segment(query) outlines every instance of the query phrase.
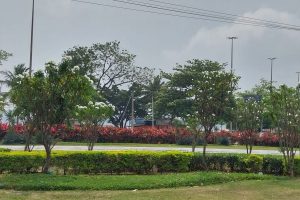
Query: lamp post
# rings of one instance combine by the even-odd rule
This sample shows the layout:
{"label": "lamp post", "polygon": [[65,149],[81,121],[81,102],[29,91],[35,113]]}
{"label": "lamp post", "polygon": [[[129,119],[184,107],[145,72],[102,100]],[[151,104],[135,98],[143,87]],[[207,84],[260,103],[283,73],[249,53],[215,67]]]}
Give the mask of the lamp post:
{"label": "lamp post", "polygon": [[[233,42],[236,38],[237,39],[239,38],[235,36],[230,36],[232,37],[227,37],[227,39],[231,40],[231,74],[233,74]],[[230,123],[230,130],[232,133],[232,120]]]}
{"label": "lamp post", "polygon": [[230,40],[231,40],[231,73],[233,73],[233,41],[236,39],[238,39],[238,37],[234,36],[230,37],[227,38]]}
{"label": "lamp post", "polygon": [[29,70],[29,76],[31,76],[32,72],[32,62],[33,46],[33,40],[34,24],[34,12],[35,4],[35,0],[33,0],[32,3],[32,12],[31,27],[31,34],[30,49],[30,55]]}
{"label": "lamp post", "polygon": [[271,82],[271,91],[272,93],[273,83],[273,62],[276,58],[277,57],[272,57],[267,59],[271,60],[270,61],[271,67],[271,76],[270,74],[271,78],[270,76]]}
{"label": "lamp post", "polygon": [[298,76],[298,86],[300,83],[300,72],[296,72]]}

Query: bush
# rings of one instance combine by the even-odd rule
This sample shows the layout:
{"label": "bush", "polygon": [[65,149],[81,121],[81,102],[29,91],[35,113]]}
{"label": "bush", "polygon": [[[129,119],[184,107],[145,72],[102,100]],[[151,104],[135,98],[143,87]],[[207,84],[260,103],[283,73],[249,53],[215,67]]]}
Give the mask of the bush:
{"label": "bush", "polygon": [[[189,137],[182,137],[177,139],[176,144],[181,145],[192,145],[193,139],[193,137],[191,136],[187,136]],[[202,145],[203,143],[203,142],[199,137],[197,140],[197,145]]]}
{"label": "bush", "polygon": [[217,144],[228,146],[230,145],[230,139],[227,137],[220,137],[218,138],[217,139]]}
{"label": "bush", "polygon": [[296,157],[298,158],[295,158],[294,168],[295,176],[299,176],[300,174],[300,157]]}
{"label": "bush", "polygon": [[[206,164],[209,170],[223,171],[230,172],[246,172],[246,170],[245,165],[243,161],[246,155],[242,154],[208,154],[206,160]],[[190,166],[191,170],[194,171],[205,170],[203,156],[201,153],[195,153],[191,161]]]}
{"label": "bush", "polygon": [[40,167],[43,166],[44,161],[44,157],[42,153],[40,152],[30,152],[32,153],[26,152],[3,152],[1,153],[0,154],[0,161],[1,165],[0,166],[0,172],[12,172],[16,173],[33,172],[37,172]]}
{"label": "bush", "polygon": [[2,144],[7,144],[5,145],[12,144],[24,144],[24,138],[16,133],[12,131],[8,131],[8,133],[3,137]]}
{"label": "bush", "polygon": [[[278,157],[272,156],[265,156],[263,157],[262,172],[265,174],[270,174],[279,175],[283,174],[284,170],[284,166],[283,161],[282,159],[278,159]],[[300,165],[299,168],[297,169],[300,169]],[[298,161],[300,161],[299,159]]]}
{"label": "bush", "polygon": [[[284,171],[284,164],[281,156],[261,155],[257,155],[235,154],[208,154],[207,156],[206,163],[209,170],[224,171],[229,172],[262,172],[265,174],[283,175]],[[196,153],[192,158],[190,164],[190,170],[195,171],[200,171],[205,170],[204,166],[203,157],[201,153]],[[299,165],[297,168],[300,173],[300,159],[298,159]]]}
{"label": "bush", "polygon": [[262,171],[263,162],[263,158],[262,156],[254,155],[249,155],[242,161],[244,161],[246,168],[248,172],[258,172]]}
{"label": "bush", "polygon": [[[98,127],[98,142],[107,143],[135,143],[158,144],[170,144],[191,145],[192,141],[192,133],[188,130],[184,128],[161,128],[161,129],[149,127],[143,127],[135,128],[133,131],[128,128],[106,127]],[[63,124],[53,127],[57,138],[67,142],[83,142],[85,138],[81,126],[76,125],[72,127]],[[208,144],[216,144],[228,145],[231,143],[235,143],[244,144],[245,138],[246,136],[240,132],[221,131],[212,133],[207,139]],[[11,144],[22,143],[24,142],[20,136],[26,129],[25,125],[18,124],[14,126],[13,131],[20,134],[7,133],[9,125],[0,123],[0,138],[7,137],[5,144]],[[277,135],[272,133],[265,132],[258,135],[255,138],[254,145],[274,146],[279,146],[279,139]],[[198,139],[198,145],[202,144],[201,139]],[[38,143],[39,136],[36,137]]]}
{"label": "bush", "polygon": [[12,149],[4,148],[0,148],[0,152],[10,152],[11,150]]}
{"label": "bush", "polygon": [[[58,173],[71,174],[96,174],[103,173],[118,174],[123,173],[146,174],[160,172],[160,173],[169,172],[206,171],[203,159],[202,153],[190,153],[174,151],[164,152],[136,151],[109,151],[79,152],[54,151],[52,158],[52,169]],[[208,170],[230,172],[262,172],[266,174],[282,175],[284,172],[284,165],[281,156],[271,156],[236,154],[207,154],[206,161]],[[0,152],[0,172],[27,173],[40,171],[44,163],[45,156],[44,152],[34,151],[36,152]],[[300,175],[300,160],[298,157],[295,162],[295,168],[296,174]]]}

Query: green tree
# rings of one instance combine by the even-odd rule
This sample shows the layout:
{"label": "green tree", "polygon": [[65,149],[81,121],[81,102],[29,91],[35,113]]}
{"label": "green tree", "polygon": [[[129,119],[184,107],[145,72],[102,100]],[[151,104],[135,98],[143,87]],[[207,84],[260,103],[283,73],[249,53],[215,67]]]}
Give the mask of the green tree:
{"label": "green tree", "polygon": [[181,85],[178,88],[178,84],[184,83],[180,80],[176,80],[173,78],[173,74],[169,73],[162,73],[162,76],[166,81],[167,82],[160,86],[160,90],[159,91],[156,95],[155,102],[155,117],[157,118],[166,119],[170,119],[171,123],[174,124],[176,118],[184,118],[187,114],[191,114],[190,110],[191,112],[192,99],[189,98],[189,94],[187,93],[188,89],[186,85]]}
{"label": "green tree", "polygon": [[[195,130],[194,133],[200,134],[203,142],[203,153],[204,159],[206,155],[207,139],[211,134],[213,129],[223,118],[224,114],[230,107],[232,102],[233,94],[237,87],[238,78],[234,74],[226,72],[221,64],[207,60],[196,60],[188,61],[186,65],[179,65],[174,69],[175,71],[170,80],[173,87],[175,89],[185,93],[188,100],[192,101],[192,106],[188,108],[188,112],[190,112],[192,117],[198,119],[199,127],[197,127],[200,131]],[[190,121],[188,116],[186,121]]]}
{"label": "green tree", "polygon": [[2,65],[2,61],[7,61],[8,57],[12,56],[12,54],[7,52],[3,50],[0,50],[0,67]]}
{"label": "green tree", "polygon": [[94,44],[89,47],[74,47],[66,51],[64,55],[64,59],[69,60],[71,66],[79,66],[81,74],[89,76],[93,80],[96,87],[98,91],[102,92],[113,87],[117,87],[128,84],[132,84],[133,82],[141,84],[147,82],[152,75],[153,70],[146,67],[138,67],[134,66],[134,60],[136,56],[130,53],[126,50],[120,48],[120,42],[114,41],[112,42],[107,42],[103,44],[99,43]]}
{"label": "green tree", "polygon": [[263,113],[263,104],[258,98],[257,100],[258,95],[254,94],[252,95],[242,95],[240,96],[242,97],[237,99],[236,113],[237,117],[236,118],[238,125],[238,129],[240,132],[242,141],[246,146],[247,154],[251,154],[254,143],[259,133],[260,127],[261,129],[261,124]]}
{"label": "green tree", "polygon": [[82,132],[87,140],[88,144],[88,150],[92,152],[94,145],[97,141],[99,137],[98,131],[100,126],[101,127],[102,127],[106,120],[113,114],[114,110],[114,106],[107,104],[103,102],[94,102],[90,101],[87,105],[81,106],[80,105],[76,107],[76,119],[80,122],[81,126]]}
{"label": "green tree", "polygon": [[144,86],[140,84],[134,83],[128,90],[120,89],[116,87],[111,88],[113,89],[107,90],[103,93],[103,97],[109,102],[116,107],[113,115],[110,120],[114,125],[121,128],[125,127],[128,122],[131,118],[131,107],[132,95],[134,95],[134,113],[135,117],[139,117],[144,118],[147,114],[147,105],[150,101],[149,98],[145,98],[145,96],[143,92],[143,88]]}
{"label": "green tree", "polygon": [[9,88],[12,85],[14,80],[20,76],[22,76],[27,73],[29,69],[23,64],[18,64],[20,65],[15,66],[13,70],[14,71],[0,71],[0,73],[4,76],[4,80],[2,80],[2,83],[6,84]]}
{"label": "green tree", "polygon": [[272,119],[271,112],[269,112],[272,108],[272,101],[270,89],[271,87],[270,81],[268,81],[263,79],[259,82],[261,83],[257,85],[250,91],[250,93],[254,93],[260,96],[261,96],[261,100],[264,108],[266,108],[263,110],[262,123],[262,128],[265,129],[270,129],[274,127],[276,125],[272,123]]}
{"label": "green tree", "polygon": [[[164,84],[164,82],[162,82],[162,78],[161,75],[156,75],[150,82],[143,86],[143,90],[142,92],[144,96],[144,102],[147,103],[148,110],[151,112],[145,117],[148,117],[150,119],[155,118],[156,107],[155,106],[155,101],[157,100],[159,92]],[[151,118],[150,116],[151,114]]]}
{"label": "green tree", "polygon": [[296,150],[300,144],[300,102],[299,89],[292,88],[285,85],[283,85],[278,88],[274,88],[271,95],[273,100],[273,107],[271,111],[273,119],[273,121],[276,126],[276,130],[279,136],[281,153],[283,153],[284,160],[287,172],[290,176],[294,176],[294,159],[296,154]]}
{"label": "green tree", "polygon": [[31,124],[39,133],[46,152],[46,157],[45,164],[43,168],[43,172],[48,172],[51,160],[51,152],[57,141],[57,129],[60,124],[68,124],[73,117],[76,106],[89,101],[96,95],[95,91],[92,86],[91,80],[87,77],[80,75],[79,68],[70,68],[67,61],[64,61],[58,65],[51,62],[47,63],[44,71],[37,71],[31,78],[26,74],[18,77],[11,86],[10,95],[11,102],[14,104],[16,112],[20,115],[25,117],[30,116],[31,120]]}

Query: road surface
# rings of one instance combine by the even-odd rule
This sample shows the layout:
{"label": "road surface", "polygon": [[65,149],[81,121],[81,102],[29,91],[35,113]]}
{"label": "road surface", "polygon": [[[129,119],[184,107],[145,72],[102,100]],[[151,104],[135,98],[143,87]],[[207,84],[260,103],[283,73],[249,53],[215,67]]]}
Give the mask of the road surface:
{"label": "road surface", "polygon": [[[155,151],[166,151],[175,150],[187,152],[191,152],[191,148],[185,147],[137,147],[119,146],[115,146],[111,145],[113,146],[94,146],[94,150],[97,151],[118,150],[134,150]],[[209,153],[246,153],[246,149],[224,149],[212,148],[208,148],[207,151]],[[74,151],[85,151],[87,150],[87,146],[58,146],[60,145],[53,147],[53,150]],[[252,153],[255,154],[266,154],[277,155],[281,155],[281,153],[277,150],[253,150]],[[13,150],[23,150],[25,146],[17,145],[0,145],[0,148],[7,148]],[[34,150],[44,150],[44,146],[36,146],[35,145]],[[197,153],[198,152],[202,152],[202,148],[196,148]]]}

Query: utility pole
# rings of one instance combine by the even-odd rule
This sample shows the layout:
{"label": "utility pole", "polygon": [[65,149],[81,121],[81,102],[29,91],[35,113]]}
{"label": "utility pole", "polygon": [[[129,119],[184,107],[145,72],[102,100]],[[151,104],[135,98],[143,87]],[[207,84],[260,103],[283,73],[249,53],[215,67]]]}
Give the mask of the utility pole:
{"label": "utility pole", "polygon": [[131,128],[133,132],[134,126],[134,92],[132,92],[132,103],[131,116],[132,120],[131,121]]}
{"label": "utility pole", "polygon": [[152,94],[152,128],[154,128],[154,94]]}
{"label": "utility pole", "polygon": [[300,83],[300,72],[296,72],[298,76],[298,86]]}
{"label": "utility pole", "polygon": [[32,72],[32,62],[33,46],[33,40],[34,24],[34,12],[35,4],[35,0],[33,0],[32,3],[32,12],[31,27],[31,35],[30,50],[30,55],[29,70],[29,76],[31,76]]}
{"label": "utility pole", "polygon": [[236,38],[237,39],[239,38],[235,36],[231,36],[233,37],[229,37],[227,38],[231,40],[231,73],[233,73],[233,42]]}
{"label": "utility pole", "polygon": [[277,58],[273,57],[270,57],[272,58],[267,58],[270,60],[271,66],[271,78],[270,76],[271,82],[271,91],[272,93],[273,83],[273,61]]}
{"label": "utility pole", "polygon": [[[227,39],[231,40],[231,68],[230,71],[231,69],[231,74],[233,74],[233,42],[236,38],[237,39],[239,38],[235,36],[230,36],[232,37],[227,37]],[[232,120],[230,123],[230,130],[232,133]]]}

